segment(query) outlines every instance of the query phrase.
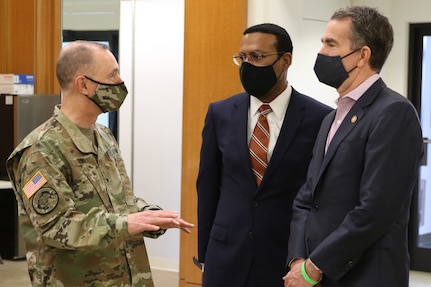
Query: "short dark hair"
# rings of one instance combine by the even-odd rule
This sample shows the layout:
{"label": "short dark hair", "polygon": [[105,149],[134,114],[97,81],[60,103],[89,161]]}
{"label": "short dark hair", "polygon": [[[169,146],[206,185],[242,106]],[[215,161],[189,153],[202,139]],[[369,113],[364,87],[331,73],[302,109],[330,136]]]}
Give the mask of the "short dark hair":
{"label": "short dark hair", "polygon": [[351,19],[351,32],[350,39],[352,43],[351,49],[355,50],[363,46],[368,46],[371,50],[370,67],[379,72],[383,66],[393,46],[393,29],[387,17],[381,14],[374,8],[363,6],[349,6],[351,7],[342,8],[336,11],[331,18],[331,20],[340,20]]}
{"label": "short dark hair", "polygon": [[250,33],[254,33],[258,32],[263,33],[272,34],[276,36],[277,40],[276,46],[277,52],[287,52],[292,53],[293,49],[291,38],[285,29],[275,24],[269,23],[264,23],[256,25],[255,25],[248,28],[243,32],[243,36]]}

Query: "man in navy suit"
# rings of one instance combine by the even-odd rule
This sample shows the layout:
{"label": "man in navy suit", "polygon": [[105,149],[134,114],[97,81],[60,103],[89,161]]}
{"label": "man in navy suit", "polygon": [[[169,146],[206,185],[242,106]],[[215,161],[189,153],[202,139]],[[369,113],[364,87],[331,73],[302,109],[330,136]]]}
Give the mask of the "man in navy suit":
{"label": "man in navy suit", "polygon": [[[199,261],[204,264],[203,287],[283,287],[282,278],[286,273],[287,246],[292,202],[297,192],[304,182],[308,165],[312,155],[312,148],[322,120],[332,109],[296,91],[287,82],[287,72],[292,60],[292,42],[286,30],[276,25],[265,23],[248,28],[244,31],[238,54],[234,58],[234,62],[240,66],[240,79],[246,91],[223,100],[210,104],[202,133],[203,141],[201,149],[200,166],[197,182],[198,197]],[[269,126],[268,166],[261,181],[256,179],[252,169],[249,153],[249,143],[259,115],[258,110],[262,104],[269,104],[272,111],[266,116]]]}
{"label": "man in navy suit", "polygon": [[301,189],[294,201],[288,258],[291,270],[284,279],[286,287],[300,287],[320,284],[325,287],[407,287],[409,282],[408,223],[412,192],[418,179],[418,168],[422,153],[422,136],[420,124],[415,109],[407,99],[387,87],[378,75],[393,45],[393,29],[387,18],[373,8],[354,6],[336,11],[327,26],[322,39],[323,44],[315,63],[315,72],[320,81],[337,89],[339,94],[337,110],[328,115],[323,122],[317,138],[305,185]]}

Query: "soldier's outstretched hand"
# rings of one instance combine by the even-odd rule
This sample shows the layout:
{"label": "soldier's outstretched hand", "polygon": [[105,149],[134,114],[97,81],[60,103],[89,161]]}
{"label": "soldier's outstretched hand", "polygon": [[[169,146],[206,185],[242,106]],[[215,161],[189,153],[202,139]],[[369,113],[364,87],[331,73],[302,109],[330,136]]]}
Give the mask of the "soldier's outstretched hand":
{"label": "soldier's outstretched hand", "polygon": [[155,231],[161,229],[179,228],[187,233],[191,233],[190,228],[194,228],[194,224],[188,222],[178,217],[178,212],[171,210],[147,210],[141,212],[130,214],[128,216],[128,230],[131,235],[143,232],[144,231]]}

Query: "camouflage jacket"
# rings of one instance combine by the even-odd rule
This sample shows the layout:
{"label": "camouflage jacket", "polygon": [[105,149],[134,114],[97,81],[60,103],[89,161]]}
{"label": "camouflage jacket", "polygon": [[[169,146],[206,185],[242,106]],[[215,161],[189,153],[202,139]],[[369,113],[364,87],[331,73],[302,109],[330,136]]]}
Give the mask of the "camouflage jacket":
{"label": "camouflage jacket", "polygon": [[146,249],[142,235],[156,237],[164,232],[142,234],[138,236],[128,235],[127,214],[151,208],[145,201],[134,196],[116,140],[108,129],[98,124],[94,128],[97,147],[56,107],[52,117],[26,137],[12,153],[7,162],[7,168],[17,199],[20,225],[25,240],[29,273],[33,286],[144,286],[148,287],[153,285]]}

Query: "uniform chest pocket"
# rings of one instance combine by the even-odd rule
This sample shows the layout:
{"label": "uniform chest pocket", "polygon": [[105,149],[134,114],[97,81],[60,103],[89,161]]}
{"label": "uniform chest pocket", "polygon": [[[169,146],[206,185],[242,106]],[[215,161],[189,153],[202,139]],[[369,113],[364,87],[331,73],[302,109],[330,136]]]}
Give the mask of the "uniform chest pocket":
{"label": "uniform chest pocket", "polygon": [[79,194],[84,190],[98,197],[109,212],[122,213],[134,208],[135,204],[135,199],[131,190],[131,184],[125,171],[125,168],[122,168],[122,161],[117,149],[113,149],[101,156],[100,155],[98,161],[93,154],[76,159],[73,164],[77,167],[81,169],[81,173],[78,179],[75,183],[76,188],[74,193]]}
{"label": "uniform chest pocket", "polygon": [[109,211],[113,210],[109,197],[107,194],[105,184],[98,165],[94,155],[90,155],[76,158],[71,161],[72,167],[72,180],[71,184],[76,200],[76,208],[82,212],[86,212],[95,206],[99,206],[103,205]]}

